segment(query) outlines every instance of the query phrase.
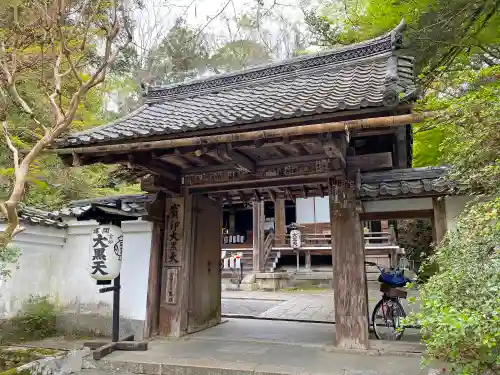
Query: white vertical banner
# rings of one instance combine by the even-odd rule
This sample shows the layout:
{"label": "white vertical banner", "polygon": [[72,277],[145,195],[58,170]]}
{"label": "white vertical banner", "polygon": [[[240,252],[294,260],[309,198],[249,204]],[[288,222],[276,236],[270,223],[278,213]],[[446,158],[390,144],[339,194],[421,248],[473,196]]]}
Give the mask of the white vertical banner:
{"label": "white vertical banner", "polygon": [[89,263],[88,267],[91,277],[97,280],[111,280],[117,277],[120,273],[122,259],[123,245],[123,233],[120,227],[113,225],[99,225],[92,231],[89,249]]}

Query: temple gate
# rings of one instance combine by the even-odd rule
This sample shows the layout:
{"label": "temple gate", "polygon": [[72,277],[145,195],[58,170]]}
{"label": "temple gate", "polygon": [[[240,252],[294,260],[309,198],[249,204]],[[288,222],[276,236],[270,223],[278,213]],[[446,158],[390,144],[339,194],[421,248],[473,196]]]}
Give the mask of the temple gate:
{"label": "temple gate", "polygon": [[[146,103],[129,115],[110,124],[68,136],[59,142],[55,151],[68,165],[84,165],[98,162],[122,164],[130,175],[141,177],[143,190],[158,193],[156,201],[151,205],[149,217],[154,223],[147,311],[148,333],[178,337],[219,323],[221,310],[220,260],[222,217],[222,205],[253,201],[256,207],[257,222],[262,221],[263,201],[272,200],[279,206],[298,197],[328,196],[330,203],[335,303],[336,341],[339,347],[368,348],[367,290],[364,262],[364,244],[360,217],[363,213],[362,199],[370,196],[362,191],[362,180],[376,181],[372,174],[404,171],[411,166],[411,123],[420,121],[426,116],[411,114],[412,103],[416,98],[411,58],[401,55],[403,23],[388,34],[369,41],[320,54],[307,56],[238,72],[160,88],[149,87],[145,94]],[[257,254],[254,265],[258,270],[262,267],[264,254]],[[263,242],[258,230],[253,241]],[[429,192],[425,190],[412,195],[421,196]]]}

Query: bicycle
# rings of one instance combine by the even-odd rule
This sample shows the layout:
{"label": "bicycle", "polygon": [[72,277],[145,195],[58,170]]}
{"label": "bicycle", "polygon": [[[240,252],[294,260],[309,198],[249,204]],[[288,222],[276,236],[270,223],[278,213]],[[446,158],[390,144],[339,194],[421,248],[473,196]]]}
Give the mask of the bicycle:
{"label": "bicycle", "polygon": [[401,324],[401,320],[407,316],[399,300],[407,298],[407,291],[400,289],[413,280],[405,276],[403,271],[401,271],[397,268],[388,270],[372,262],[364,262],[368,265],[377,267],[380,272],[378,280],[381,283],[380,290],[383,294],[381,299],[376,305],[372,314],[372,327],[377,339],[382,340],[400,340],[404,332],[404,328]]}

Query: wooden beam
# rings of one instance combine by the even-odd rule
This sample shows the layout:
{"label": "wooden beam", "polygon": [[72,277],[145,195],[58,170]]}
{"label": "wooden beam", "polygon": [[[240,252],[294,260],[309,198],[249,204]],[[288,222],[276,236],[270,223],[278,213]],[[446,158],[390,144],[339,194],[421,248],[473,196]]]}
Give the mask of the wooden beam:
{"label": "wooden beam", "polygon": [[274,148],[279,155],[284,158],[290,155],[289,153],[284,150],[281,146],[275,146]]}
{"label": "wooden beam", "polygon": [[442,241],[445,236],[447,229],[446,210],[445,201],[444,197],[432,197],[433,209],[433,223],[435,236],[434,240],[435,240],[436,245]]}
{"label": "wooden beam", "polygon": [[180,171],[176,168],[170,166],[159,159],[153,159],[151,154],[129,154],[128,157],[128,162],[127,164],[134,168],[140,169],[148,172],[152,174],[158,175],[171,180],[180,180]]}
{"label": "wooden beam", "polygon": [[321,197],[324,198],[325,194],[325,189],[323,185],[322,184],[318,184],[318,190]]}
{"label": "wooden beam", "polygon": [[301,186],[301,190],[303,197],[303,198],[307,199],[308,197],[307,187],[304,185]]}
{"label": "wooden beam", "polygon": [[271,200],[272,201],[276,203],[277,195],[276,197],[276,192],[275,192],[271,189],[267,189],[267,191]]}
{"label": "wooden beam", "polygon": [[[203,185],[197,185],[189,186],[189,191],[193,194],[205,194],[219,192],[228,192],[236,190],[241,190],[264,189],[275,187],[280,187],[300,186],[306,184],[316,184],[321,181],[325,181],[336,174],[325,173],[323,174],[299,176],[295,177],[273,178],[258,180],[250,180],[236,181],[228,183],[218,183]],[[339,174],[337,174],[338,177],[343,177]]]}
{"label": "wooden beam", "polygon": [[200,167],[205,167],[209,165],[208,163],[199,157],[198,157],[194,155],[186,154],[182,154],[182,157],[192,164],[193,164]]}
{"label": "wooden beam", "polygon": [[221,164],[224,164],[226,161],[220,156],[216,150],[211,150],[213,151],[208,151],[206,155],[208,156],[217,162]]}
{"label": "wooden beam", "polygon": [[[295,163],[310,162],[316,161],[327,160],[323,154],[311,154],[313,155],[291,156],[283,158],[273,159],[261,160],[257,162],[257,168],[267,166],[271,166],[275,165],[276,166],[284,164],[286,165],[290,165]],[[336,169],[338,169],[342,166],[335,160],[331,160],[330,163],[335,166]]]}
{"label": "wooden beam", "polygon": [[351,171],[355,171],[358,169],[362,172],[380,170],[385,169],[389,169],[393,168],[392,153],[390,152],[385,152],[383,153],[379,153],[369,154],[347,157],[347,168]]}
{"label": "wooden beam", "polygon": [[239,198],[241,202],[246,203],[244,202],[249,202],[250,200],[250,198],[245,194],[241,191],[237,191],[236,194]]}
{"label": "wooden beam", "polygon": [[282,147],[288,152],[293,155],[296,156],[302,156],[309,155],[308,151],[307,153],[303,148],[301,148],[300,144],[296,144],[288,143],[290,144],[286,144]]}
{"label": "wooden beam", "polygon": [[261,196],[258,190],[256,189],[254,189],[253,192],[253,196],[255,200],[256,201],[258,202],[262,200]]}
{"label": "wooden beam", "polygon": [[275,201],[274,208],[275,225],[276,245],[283,245],[285,241],[286,226],[285,205],[285,199],[280,198]]}
{"label": "wooden beam", "polygon": [[175,195],[180,193],[181,187],[179,181],[175,181],[167,179],[157,175],[151,175],[141,178],[141,190],[148,192],[154,193],[159,192],[166,192]]}
{"label": "wooden beam", "polygon": [[364,221],[391,220],[407,219],[424,218],[433,218],[433,210],[425,210],[399,211],[378,212],[360,213],[360,219]]}
{"label": "wooden beam", "polygon": [[[340,161],[342,168],[346,168],[346,158],[347,142],[345,136],[341,134],[339,138],[333,138],[326,140],[322,142],[323,149],[328,157],[337,159]],[[329,132],[328,135],[332,135]]]}
{"label": "wooden beam", "polygon": [[176,166],[182,169],[190,168],[190,164],[185,160],[178,156],[174,155],[165,155],[159,158],[160,159],[168,163]]}
{"label": "wooden beam", "polygon": [[275,179],[297,176],[304,176],[328,173],[334,174],[341,171],[338,166],[335,160],[327,159],[318,159],[305,162],[295,163],[277,164],[265,166],[257,166],[255,172],[253,173],[228,169],[215,171],[205,171],[201,169],[194,173],[186,173],[182,176],[184,186],[190,186],[229,183],[233,182],[254,180]]}
{"label": "wooden beam", "polygon": [[217,154],[224,160],[234,164],[237,170],[249,173],[255,172],[256,168],[255,162],[249,158],[239,152],[234,150],[226,145],[220,145],[217,149]]}
{"label": "wooden beam", "polygon": [[161,192],[155,193],[155,199],[151,202],[146,202],[145,206],[147,213],[142,219],[152,222],[165,222],[165,195]]}
{"label": "wooden beam", "polygon": [[105,151],[109,153],[117,152],[122,153],[128,151],[136,151],[158,149],[176,148],[181,147],[228,143],[247,141],[254,141],[260,139],[278,138],[343,131],[347,129],[377,128],[394,127],[423,121],[427,118],[436,116],[437,112],[426,112],[428,113],[390,116],[343,121],[308,125],[303,125],[280,128],[251,131],[239,133],[228,133],[206,136],[181,138],[164,140],[139,142],[105,145],[82,147],[54,149],[45,151],[60,154],[91,154]]}
{"label": "wooden beam", "polygon": [[289,200],[293,201],[295,204],[296,200],[291,191],[289,188],[285,188],[284,190],[285,194],[285,197]]}
{"label": "wooden beam", "polygon": [[409,167],[408,163],[407,142],[407,133],[406,124],[397,128],[396,129],[396,166],[400,169],[407,168]]}

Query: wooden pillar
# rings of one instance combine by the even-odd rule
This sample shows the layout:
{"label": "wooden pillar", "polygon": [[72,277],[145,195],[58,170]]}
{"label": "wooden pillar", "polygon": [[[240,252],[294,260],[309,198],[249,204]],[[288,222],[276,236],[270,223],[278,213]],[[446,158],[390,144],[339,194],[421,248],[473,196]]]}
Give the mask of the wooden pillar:
{"label": "wooden pillar", "polygon": [[264,269],[264,240],[265,242],[264,233],[264,201],[254,201],[253,204],[253,272],[262,272]]}
{"label": "wooden pillar", "polygon": [[150,337],[158,332],[159,324],[159,311],[161,299],[161,291],[162,261],[164,233],[166,219],[165,212],[165,205],[166,203],[164,194],[158,194],[156,199],[148,208],[148,214],[145,219],[153,222],[152,229],[152,236],[150,252],[149,273],[146,308],[145,337]]}
{"label": "wooden pillar", "polygon": [[167,198],[167,214],[169,219],[165,229],[165,244],[163,256],[162,286],[159,325],[159,331],[161,335],[179,337],[191,332],[210,327],[220,322],[221,300],[220,265],[222,214],[222,206],[220,201],[213,201],[204,196],[194,196],[186,194],[182,197]]}
{"label": "wooden pillar", "polygon": [[333,278],[335,313],[336,345],[341,348],[367,349],[369,347],[368,328],[366,313],[368,308],[366,275],[364,261],[364,247],[361,235],[361,224],[357,210],[354,191],[353,187],[329,179],[330,224],[331,222],[332,244]]}
{"label": "wooden pillar", "polygon": [[[370,331],[371,327],[370,326],[370,312],[368,300],[369,300],[368,293],[368,282],[366,274],[366,266],[364,266],[365,278],[365,293],[366,297],[365,297],[367,302],[366,305],[366,317],[368,326]],[[360,240],[363,246],[363,259],[366,260],[365,245],[366,247],[365,234],[365,223],[364,221],[360,221]]]}
{"label": "wooden pillar", "polygon": [[432,199],[433,205],[433,230],[434,238],[436,245],[440,243],[444,237],[446,233],[447,229],[446,214],[445,205],[445,201],[444,197],[435,197]]}
{"label": "wooden pillar", "polygon": [[281,198],[277,198],[274,204],[275,210],[275,225],[276,245],[285,245],[286,226],[285,205],[285,199]]}
{"label": "wooden pillar", "polygon": [[233,208],[231,208],[229,215],[229,234],[232,235],[236,234],[235,224],[235,209]]}
{"label": "wooden pillar", "polygon": [[311,254],[310,250],[306,250],[305,253],[305,264],[306,270],[311,270]]}

